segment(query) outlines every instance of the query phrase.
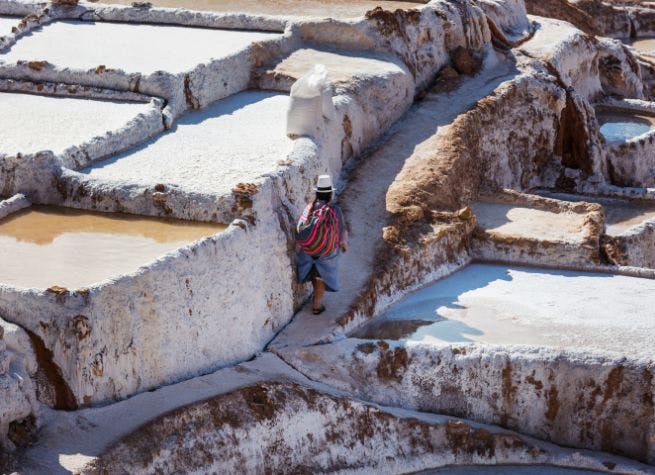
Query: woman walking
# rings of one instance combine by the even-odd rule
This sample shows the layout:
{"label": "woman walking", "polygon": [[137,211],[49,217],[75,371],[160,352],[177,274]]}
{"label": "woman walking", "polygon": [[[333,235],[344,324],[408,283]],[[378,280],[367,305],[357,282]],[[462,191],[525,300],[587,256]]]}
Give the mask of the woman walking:
{"label": "woman walking", "polygon": [[325,291],[334,292],[339,291],[338,265],[341,252],[346,252],[348,248],[348,235],[342,211],[338,205],[332,203],[333,191],[330,175],[319,175],[315,189],[316,194],[314,200],[308,204],[299,220],[297,228],[297,242],[299,249],[297,255],[297,264],[298,278],[301,283],[305,283],[311,280],[313,287],[313,293],[312,310],[315,315],[321,314],[326,309],[322,302]]}

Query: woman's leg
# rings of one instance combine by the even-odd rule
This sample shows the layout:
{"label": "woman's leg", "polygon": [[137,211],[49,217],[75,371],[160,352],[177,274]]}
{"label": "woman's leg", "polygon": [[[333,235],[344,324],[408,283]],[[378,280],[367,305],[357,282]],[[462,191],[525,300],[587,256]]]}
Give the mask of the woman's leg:
{"label": "woman's leg", "polygon": [[325,291],[325,284],[321,278],[315,276],[312,278],[313,290],[314,288],[313,301],[313,310],[319,310],[322,305],[322,301]]}

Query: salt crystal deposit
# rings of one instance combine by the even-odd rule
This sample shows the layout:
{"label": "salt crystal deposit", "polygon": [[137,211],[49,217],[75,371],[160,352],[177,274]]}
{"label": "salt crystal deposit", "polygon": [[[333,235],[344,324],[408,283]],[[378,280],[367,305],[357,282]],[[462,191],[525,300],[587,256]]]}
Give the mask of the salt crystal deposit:
{"label": "salt crystal deposit", "polygon": [[141,113],[148,111],[148,105],[132,102],[107,101],[26,94],[6,93],[0,92],[0,103],[3,113],[0,119],[0,126],[3,132],[0,154],[12,155],[18,153],[27,155],[46,150],[60,154],[68,147],[86,142],[109,131],[117,131]]}
{"label": "salt crystal deposit", "polygon": [[201,111],[192,113],[179,120],[169,132],[134,149],[93,165],[83,172],[95,178],[150,184],[167,183],[195,192],[207,192],[227,194],[239,182],[253,180],[268,172],[273,172],[292,150],[292,141],[286,137],[285,125],[288,96],[264,92],[244,92],[216,103]]}
{"label": "salt crystal deposit", "polygon": [[[175,73],[184,72],[211,60],[236,54],[253,42],[271,38],[276,35],[262,32],[249,32],[156,25],[140,25],[116,23],[57,21],[32,31],[29,36],[22,39],[5,54],[0,56],[1,60],[6,62],[46,60],[50,63],[71,69],[88,70],[103,66],[107,68],[121,69],[129,73],[151,74],[160,71]],[[76,45],[75,54],[71,55],[66,45]]]}
{"label": "salt crystal deposit", "polygon": [[[512,268],[474,264],[459,272],[408,297],[381,317],[392,321],[410,319],[432,322],[404,336],[408,342],[447,343],[482,342],[491,344],[540,346],[561,349],[574,349],[605,350],[621,354],[625,348],[630,347],[632,358],[648,358],[652,355],[649,343],[655,338],[655,324],[650,303],[645,299],[635,299],[634,295],[653,295],[655,284],[654,280],[623,276],[553,271],[525,268]],[[616,315],[630,315],[629,319],[617,319]],[[377,339],[373,333],[370,338]]]}

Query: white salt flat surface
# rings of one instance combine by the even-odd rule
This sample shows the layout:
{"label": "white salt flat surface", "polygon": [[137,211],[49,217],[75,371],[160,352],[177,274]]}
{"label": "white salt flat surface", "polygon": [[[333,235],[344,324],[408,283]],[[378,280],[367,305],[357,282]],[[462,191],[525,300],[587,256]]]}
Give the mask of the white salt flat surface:
{"label": "white salt flat surface", "polygon": [[630,356],[652,358],[655,353],[655,280],[615,275],[532,269],[528,268],[476,264],[420,290],[390,309],[382,318],[394,320],[403,319],[420,319],[435,322],[429,325],[423,326],[402,338],[412,341],[449,343],[477,341],[494,344],[520,344],[566,348],[586,348],[619,352]]}
{"label": "white salt flat surface", "polygon": [[[299,16],[319,18],[350,18],[363,17],[366,11],[371,10],[378,6],[382,6],[388,10],[418,8],[424,4],[406,1],[374,0],[304,0],[300,1],[294,0],[153,0],[151,4],[162,7],[231,13],[242,13],[258,15],[293,16]],[[132,0],[110,0],[103,2],[111,4],[117,3],[127,5],[131,4]]]}
{"label": "white salt flat surface", "polygon": [[79,145],[95,137],[123,127],[138,114],[147,110],[150,105],[142,103],[107,101],[20,94],[0,92],[0,129],[1,133],[0,144],[0,154],[12,155],[18,153],[26,154],[44,150],[51,150],[57,154],[73,145]]}
{"label": "white salt flat surface", "polygon": [[96,164],[82,171],[95,177],[119,180],[129,183],[149,184],[164,183],[178,186],[188,191],[220,194],[229,192],[236,183],[252,180],[277,168],[277,162],[286,158],[292,148],[293,143],[286,135],[286,113],[289,97],[283,94],[255,91],[250,91],[238,94],[217,102],[203,110],[183,116],[169,132],[137,148]]}
{"label": "white salt flat surface", "polygon": [[176,73],[190,71],[198,65],[236,53],[244,49],[253,42],[274,38],[280,34],[246,31],[209,29],[173,26],[70,21],[57,21],[34,30],[31,34],[22,38],[4,55],[0,55],[0,59],[12,63],[18,60],[45,60],[58,66],[87,71],[101,65],[114,69],[121,69],[126,72],[147,74],[157,71]]}
{"label": "white salt flat surface", "polygon": [[286,75],[296,79],[310,72],[316,63],[326,65],[328,81],[333,82],[347,82],[352,81],[354,77],[387,76],[394,74],[403,74],[403,70],[395,63],[361,52],[353,53],[343,51],[337,52],[323,51],[310,48],[302,48],[295,51],[275,66],[274,70],[275,74]]}
{"label": "white salt flat surface", "polygon": [[507,204],[487,203],[476,203],[471,206],[478,220],[478,225],[488,231],[505,236],[532,238],[555,241],[581,241],[584,237],[585,215],[568,212],[559,213]]}
{"label": "white salt flat surface", "polygon": [[565,201],[597,203],[603,206],[605,214],[605,222],[607,234],[613,236],[620,235],[634,227],[650,221],[655,221],[655,202],[651,202],[635,200],[628,200],[616,198],[606,198],[590,196],[561,193],[548,193],[544,195]]}
{"label": "white salt flat surface", "polygon": [[17,26],[20,20],[20,17],[0,16],[0,37],[10,35],[12,27]]}
{"label": "white salt flat surface", "polygon": [[431,471],[420,472],[420,475],[485,475],[489,474],[498,475],[590,475],[603,473],[607,472],[602,472],[550,466],[531,465],[519,466],[500,466],[468,466],[444,468]]}
{"label": "white salt flat surface", "polygon": [[640,38],[642,39],[637,39],[633,41],[629,42],[630,45],[639,51],[651,55],[655,55],[655,38]]}

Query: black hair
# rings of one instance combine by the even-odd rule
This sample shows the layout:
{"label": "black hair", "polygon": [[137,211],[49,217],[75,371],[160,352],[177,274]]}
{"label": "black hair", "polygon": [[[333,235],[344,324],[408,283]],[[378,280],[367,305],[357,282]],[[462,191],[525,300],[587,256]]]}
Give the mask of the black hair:
{"label": "black hair", "polygon": [[332,199],[332,191],[328,191],[330,192],[316,192],[316,200],[324,201],[329,203]]}

